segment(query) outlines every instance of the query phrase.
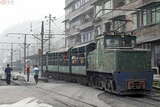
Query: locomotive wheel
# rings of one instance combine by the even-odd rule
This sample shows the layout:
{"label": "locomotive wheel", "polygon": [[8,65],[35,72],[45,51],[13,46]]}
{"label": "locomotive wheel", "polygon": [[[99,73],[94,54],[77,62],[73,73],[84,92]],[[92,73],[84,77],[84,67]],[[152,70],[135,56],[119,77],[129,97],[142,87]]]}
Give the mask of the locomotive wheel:
{"label": "locomotive wheel", "polygon": [[93,85],[93,84],[90,80],[88,83],[88,86],[92,87]]}
{"label": "locomotive wheel", "polygon": [[107,80],[106,84],[105,91],[112,92],[113,91],[113,87],[112,80]]}

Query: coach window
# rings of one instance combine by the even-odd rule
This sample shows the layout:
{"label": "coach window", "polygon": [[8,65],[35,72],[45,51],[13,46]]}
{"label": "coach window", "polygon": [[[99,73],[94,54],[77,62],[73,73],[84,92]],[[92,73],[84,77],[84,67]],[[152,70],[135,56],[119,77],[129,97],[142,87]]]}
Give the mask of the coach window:
{"label": "coach window", "polygon": [[64,53],[63,56],[63,61],[64,65],[67,65],[68,63],[68,57],[67,53]]}
{"label": "coach window", "polygon": [[80,48],[74,49],[72,55],[72,65],[76,66],[80,66],[85,65],[85,54],[84,47],[82,47]]}
{"label": "coach window", "polygon": [[54,65],[57,65],[58,63],[58,54],[56,52],[54,55],[54,60],[53,58],[54,62]]}
{"label": "coach window", "polygon": [[67,53],[63,53],[62,56],[62,64],[65,65],[63,66],[68,65],[68,57]]}
{"label": "coach window", "polygon": [[48,57],[48,64],[51,65],[52,65],[52,59],[53,61],[52,55],[54,54],[49,54]]}
{"label": "coach window", "polygon": [[72,64],[75,65],[76,65],[77,59],[78,58],[74,55],[73,57],[72,55]]}
{"label": "coach window", "polygon": [[79,65],[85,65],[85,52],[84,47],[79,49],[78,62]]}

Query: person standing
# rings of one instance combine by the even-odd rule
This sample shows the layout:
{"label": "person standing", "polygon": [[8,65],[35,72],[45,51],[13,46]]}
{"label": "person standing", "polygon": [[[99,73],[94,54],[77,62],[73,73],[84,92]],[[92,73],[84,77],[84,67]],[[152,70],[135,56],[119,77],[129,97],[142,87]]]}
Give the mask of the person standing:
{"label": "person standing", "polygon": [[30,74],[30,65],[28,64],[26,68],[27,76],[27,82],[29,82]]}
{"label": "person standing", "polygon": [[11,75],[12,67],[11,69],[8,63],[7,66],[5,69],[6,81],[7,84],[10,85],[11,79]]}
{"label": "person standing", "polygon": [[34,77],[34,79],[37,85],[38,82],[39,70],[39,69],[37,65],[35,65],[33,69]]}

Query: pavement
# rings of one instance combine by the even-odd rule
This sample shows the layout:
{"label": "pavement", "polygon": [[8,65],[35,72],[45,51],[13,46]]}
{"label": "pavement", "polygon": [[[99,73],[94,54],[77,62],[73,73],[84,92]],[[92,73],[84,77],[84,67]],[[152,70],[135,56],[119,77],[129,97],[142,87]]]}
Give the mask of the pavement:
{"label": "pavement", "polygon": [[[53,80],[48,82],[42,81],[40,80],[38,84],[35,84],[35,82],[32,74],[29,82],[26,82],[27,75],[17,73],[18,74],[14,74],[14,76],[18,76],[18,80],[13,80],[14,84],[15,83],[19,85],[0,86],[0,107],[159,107],[159,102],[160,94],[156,92],[157,94],[154,95],[153,98],[140,97],[122,97],[105,93],[103,91],[89,87],[77,84],[65,82],[66,81],[61,81]],[[21,106],[17,106],[17,104],[19,105]],[[42,79],[41,76],[40,79]]]}
{"label": "pavement", "polygon": [[[110,107],[110,106],[99,99],[98,96],[100,94],[104,92],[102,91],[81,85],[72,83],[70,83],[63,81],[51,80],[53,81],[48,81],[48,79],[41,77],[39,78],[40,80],[38,84],[35,83],[34,78],[32,74],[30,76],[30,80],[29,82],[25,81],[27,80],[27,76],[22,73],[17,72],[13,72],[11,76],[15,78],[12,81],[12,85],[7,85],[9,86],[3,85],[5,86],[0,86],[0,107],[46,107]],[[25,104],[32,104],[39,105],[39,106],[26,106]],[[22,106],[16,106],[14,105],[18,104]],[[48,106],[41,106],[42,105],[46,105],[49,104]],[[21,105],[22,103],[25,103],[23,104],[25,105]]]}
{"label": "pavement", "polygon": [[[102,93],[102,91],[94,89],[90,87],[83,86],[78,84],[63,82],[65,81],[54,81],[46,83],[46,82],[41,81],[36,85],[32,75],[31,74],[30,81],[31,82],[26,82],[26,75],[21,74],[17,74],[18,78],[18,80],[12,80],[16,83],[20,85],[16,86],[1,86],[0,89],[0,107],[11,107],[13,106],[8,106],[11,105],[15,106],[13,105],[20,104],[21,106],[16,106],[16,107],[110,107],[109,105],[104,103],[103,101],[99,100],[98,95]],[[33,104],[33,103],[37,106],[22,106],[22,105],[22,103],[27,104]],[[6,105],[6,106],[2,106],[4,105]],[[39,106],[42,105],[44,106]]]}

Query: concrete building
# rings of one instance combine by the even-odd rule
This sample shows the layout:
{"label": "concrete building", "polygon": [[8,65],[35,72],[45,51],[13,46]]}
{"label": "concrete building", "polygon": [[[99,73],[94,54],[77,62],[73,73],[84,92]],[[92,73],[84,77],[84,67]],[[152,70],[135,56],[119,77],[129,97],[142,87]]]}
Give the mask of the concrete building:
{"label": "concrete building", "polygon": [[152,66],[160,66],[160,0],[97,0],[94,2],[95,14],[96,14],[94,26],[95,27],[96,35],[113,32],[120,33],[124,32],[127,33],[132,34],[137,36],[137,39],[138,47],[150,49],[152,50]]}
{"label": "concrete building", "polygon": [[93,4],[94,0],[65,0],[65,25],[66,41],[66,45],[69,47],[76,45],[82,44],[90,41],[94,40],[93,27],[94,8]]}
{"label": "concrete building", "polygon": [[137,39],[138,47],[150,49],[152,50],[152,66],[160,66],[160,0],[66,0],[66,5],[65,9],[66,13],[66,21],[65,19],[66,29],[67,41],[67,45],[70,46],[76,45],[88,42],[94,40],[94,35],[99,35],[105,33],[109,33],[113,32],[120,33],[126,32],[124,33],[132,34],[137,36]]}

